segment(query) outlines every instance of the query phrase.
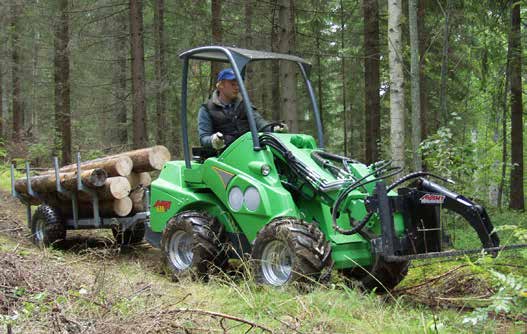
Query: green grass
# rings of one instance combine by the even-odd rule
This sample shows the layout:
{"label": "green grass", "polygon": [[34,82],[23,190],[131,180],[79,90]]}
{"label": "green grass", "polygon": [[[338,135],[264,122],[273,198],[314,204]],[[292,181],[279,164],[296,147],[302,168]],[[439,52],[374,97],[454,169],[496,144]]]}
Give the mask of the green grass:
{"label": "green grass", "polygon": [[[76,249],[53,249],[39,250],[24,240],[18,240],[0,233],[0,260],[15,254],[19,256],[17,268],[23,272],[29,285],[22,279],[18,284],[1,288],[0,293],[6,296],[20,295],[9,300],[13,302],[8,314],[0,315],[0,332],[9,323],[15,333],[49,333],[51,328],[59,328],[73,332],[166,332],[170,331],[223,332],[223,326],[230,333],[245,333],[251,326],[205,314],[198,311],[216,312],[240,318],[271,329],[276,332],[317,333],[424,333],[521,332],[527,330],[524,323],[515,323],[502,317],[498,320],[489,319],[475,327],[462,323],[468,312],[452,307],[453,303],[443,302],[432,308],[426,298],[437,302],[433,297],[459,298],[462,305],[479,306],[478,302],[468,299],[472,296],[467,290],[472,283],[495,288],[496,282],[489,273],[489,267],[508,274],[526,275],[527,254],[520,252],[504,253],[496,259],[487,259],[476,263],[477,258],[464,258],[453,261],[434,260],[416,261],[399,288],[416,286],[432,278],[440,276],[459,265],[464,267],[417,294],[403,293],[394,297],[370,294],[349,288],[335,278],[332,285],[315,287],[311,292],[302,292],[292,287],[278,289],[255,284],[250,276],[217,274],[208,282],[185,280],[174,283],[162,273],[160,251],[144,245],[134,249],[118,249],[110,244],[105,247],[92,246]],[[515,224],[521,228],[527,228],[527,217],[523,213],[490,211],[490,215],[496,225]],[[472,228],[460,226],[456,234],[461,245],[474,242],[466,236]],[[518,242],[518,238],[513,229],[500,233],[502,241]],[[10,190],[9,171],[0,173],[0,189]],[[460,288],[459,294],[449,294],[445,292],[457,283]],[[6,267],[0,266],[0,280]],[[34,283],[45,281],[44,287]],[[262,332],[254,328],[252,333]]]}
{"label": "green grass", "polygon": [[[435,333],[437,328],[440,333],[472,333],[475,329],[462,323],[465,313],[457,310],[437,310],[415,302],[409,294],[395,298],[364,293],[339,284],[316,288],[308,293],[289,287],[278,289],[254,284],[252,280],[238,276],[216,275],[208,282],[196,282],[188,280],[173,283],[164,275],[159,274],[160,264],[151,262],[160,252],[147,247],[142,251],[124,253],[114,249],[93,249],[87,252],[75,252],[64,250],[39,250],[30,245],[21,245],[14,240],[0,235],[0,256],[14,251],[25,259],[39,259],[48,266],[56,269],[57,275],[67,273],[64,286],[55,286],[51,284],[47,290],[28,291],[24,297],[28,301],[18,307],[19,317],[12,322],[15,332],[44,332],[47,326],[51,326],[57,309],[81,329],[92,327],[95,332],[122,330],[126,332],[143,332],[150,328],[162,332],[174,327],[191,329],[205,328],[211,331],[222,330],[220,319],[196,313],[181,313],[174,310],[187,309],[217,312],[241,318],[280,332],[323,333]],[[483,332],[494,332],[504,328],[504,323],[490,321],[476,329]],[[37,267],[27,274],[43,280],[50,279],[42,268]],[[420,268],[410,270],[409,282],[414,283],[422,281]],[[244,333],[250,327],[243,325],[228,331],[234,333]],[[443,265],[432,266],[434,274],[443,272],[449,266]],[[230,328],[240,323],[224,319],[223,326]],[[519,330],[521,325],[514,329],[511,324],[506,324],[508,330]],[[37,299],[43,293],[47,296],[44,301]]]}
{"label": "green grass", "polygon": [[[11,191],[11,181],[10,170],[9,166],[4,165],[0,165],[0,189],[1,189],[10,193]],[[19,172],[15,171],[15,179],[23,176],[23,174]]]}

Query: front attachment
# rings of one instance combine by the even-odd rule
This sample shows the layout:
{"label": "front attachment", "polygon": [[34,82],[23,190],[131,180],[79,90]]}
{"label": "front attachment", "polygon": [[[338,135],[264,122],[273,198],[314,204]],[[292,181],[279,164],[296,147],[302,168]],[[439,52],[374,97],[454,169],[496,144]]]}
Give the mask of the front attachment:
{"label": "front attachment", "polygon": [[[382,226],[382,237],[373,240],[374,251],[389,261],[401,261],[413,259],[452,256],[479,252],[484,249],[492,253],[507,247],[499,247],[500,242],[488,215],[483,207],[472,201],[435,183],[423,178],[419,178],[412,187],[398,189],[398,196],[388,197],[385,185],[381,182],[376,185],[374,199],[377,204]],[[440,208],[449,210],[458,214],[464,218],[476,232],[483,248],[466,250],[453,250],[443,251],[442,246],[445,236],[440,219]],[[406,234],[401,238],[396,236],[393,226],[393,212],[399,212],[404,216]]]}

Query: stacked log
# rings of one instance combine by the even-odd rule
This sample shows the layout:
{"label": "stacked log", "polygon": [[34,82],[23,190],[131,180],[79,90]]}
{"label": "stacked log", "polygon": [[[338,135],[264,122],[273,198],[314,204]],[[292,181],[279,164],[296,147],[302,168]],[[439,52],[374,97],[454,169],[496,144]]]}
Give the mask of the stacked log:
{"label": "stacked log", "polygon": [[[149,172],[162,169],[163,165],[170,159],[170,152],[163,146],[156,146],[152,147],[136,150],[83,162],[81,164],[81,181],[83,185],[95,191],[99,200],[100,215],[104,217],[124,216],[145,210],[144,201],[144,187],[149,186],[152,180]],[[30,180],[32,189],[39,194],[39,198],[33,197],[28,194],[27,180],[23,178],[15,181],[15,189],[32,204],[46,203],[60,209],[63,215],[72,217],[72,208],[71,199],[57,193],[56,186],[56,178],[54,170],[49,170],[44,174],[31,177]],[[73,195],[77,197],[80,217],[93,217],[92,195],[77,190],[77,164],[72,164],[59,168],[59,181],[63,188],[71,191]]]}
{"label": "stacked log", "polygon": [[146,210],[144,199],[145,187],[148,187],[151,183],[152,180],[150,174],[146,172],[140,173],[132,173],[128,178],[132,188],[130,195],[133,205],[133,212],[142,212]]}
{"label": "stacked log", "polygon": [[166,147],[159,145],[153,147],[135,150],[118,155],[116,156],[128,156],[133,162],[133,171],[137,173],[148,172],[155,170],[161,170],[166,162],[170,160],[170,153]]}
{"label": "stacked log", "polygon": [[[129,196],[131,188],[130,183],[126,177],[119,176],[117,177],[113,177],[107,178],[102,186],[96,190],[99,200],[104,200],[121,199],[125,197]],[[79,192],[79,199],[82,201],[91,201],[91,195],[85,193]]]}
{"label": "stacked log", "polygon": [[[81,180],[84,185],[91,188],[96,188],[104,185],[107,178],[107,174],[104,169],[98,168],[82,171],[81,172]],[[34,191],[43,193],[56,191],[56,178],[55,174],[48,174],[46,175],[39,175],[30,178],[31,187]],[[59,179],[60,183],[66,190],[75,190],[77,187],[77,172],[71,172],[69,173],[59,173]],[[20,193],[28,194],[28,186],[26,178],[22,178],[15,181],[15,190]]]}
{"label": "stacked log", "polygon": [[[128,216],[132,211],[133,205],[130,197],[125,197],[121,199],[117,199],[110,201],[99,201],[99,213],[101,217],[117,217],[115,216],[123,217]],[[61,214],[65,216],[72,217],[73,215],[73,211],[71,203],[66,201],[61,201],[57,202],[51,203],[49,204],[56,207],[60,210]],[[79,202],[78,205],[78,213],[80,218],[84,218],[93,217],[93,208],[91,203]]]}
{"label": "stacked log", "polygon": [[[127,156],[109,156],[111,157],[106,157],[83,162],[81,162],[81,169],[83,170],[95,168],[101,168],[106,171],[108,176],[112,177],[117,176],[127,176],[131,173],[133,166],[133,161]],[[60,168],[60,172],[71,172],[77,170],[77,164],[75,163]],[[53,169],[46,172],[47,173],[54,173]]]}

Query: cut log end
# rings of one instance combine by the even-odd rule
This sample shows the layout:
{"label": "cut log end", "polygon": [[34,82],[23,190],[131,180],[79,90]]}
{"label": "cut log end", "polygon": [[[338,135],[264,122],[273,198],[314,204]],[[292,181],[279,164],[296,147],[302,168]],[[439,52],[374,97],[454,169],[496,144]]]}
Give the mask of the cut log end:
{"label": "cut log end", "polygon": [[132,189],[136,188],[140,185],[146,187],[150,185],[152,181],[152,179],[149,173],[147,172],[138,173],[132,172],[127,178],[130,183]]}
{"label": "cut log end", "polygon": [[94,169],[89,178],[89,183],[94,187],[100,187],[104,185],[107,178],[107,174],[105,170],[103,169],[97,168],[99,169]]}
{"label": "cut log end", "polygon": [[121,199],[126,197],[129,195],[131,188],[130,183],[126,177],[115,177],[107,179],[107,183],[109,184],[109,191],[112,197],[116,199]]}
{"label": "cut log end", "polygon": [[166,162],[170,160],[171,156],[169,150],[164,146],[159,145],[153,147],[150,154],[149,155],[149,160],[150,164],[153,168],[157,170],[161,170]]}
{"label": "cut log end", "polygon": [[133,162],[131,158],[127,156],[122,156],[115,162],[115,166],[116,174],[117,174],[121,176],[127,176],[131,173],[133,166]]}
{"label": "cut log end", "polygon": [[113,210],[115,214],[122,217],[126,216],[131,213],[133,207],[133,203],[131,199],[129,197],[125,197],[121,199],[117,199],[113,201]]}

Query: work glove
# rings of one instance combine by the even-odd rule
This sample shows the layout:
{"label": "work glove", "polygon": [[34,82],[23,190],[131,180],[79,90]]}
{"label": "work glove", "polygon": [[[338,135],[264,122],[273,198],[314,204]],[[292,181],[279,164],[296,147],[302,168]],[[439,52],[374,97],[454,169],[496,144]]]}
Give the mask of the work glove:
{"label": "work glove", "polygon": [[276,133],[287,133],[289,131],[288,127],[286,123],[281,123],[281,124],[273,126],[273,127],[272,131]]}
{"label": "work glove", "polygon": [[225,143],[223,135],[221,132],[217,132],[212,135],[211,140],[212,147],[217,150],[219,150],[225,147]]}

